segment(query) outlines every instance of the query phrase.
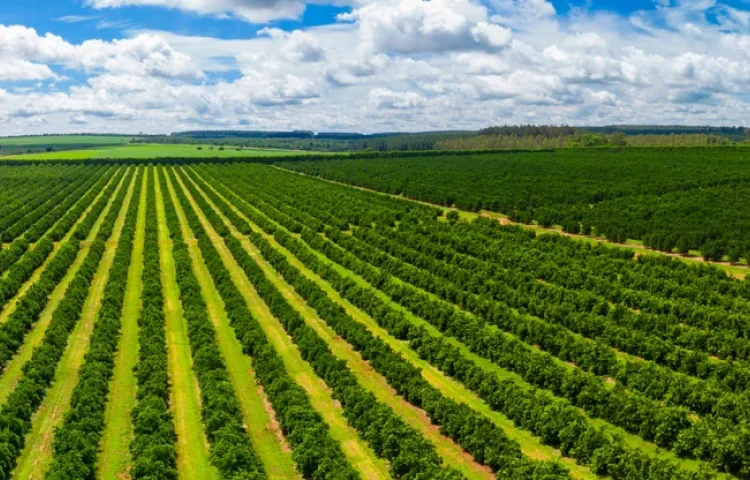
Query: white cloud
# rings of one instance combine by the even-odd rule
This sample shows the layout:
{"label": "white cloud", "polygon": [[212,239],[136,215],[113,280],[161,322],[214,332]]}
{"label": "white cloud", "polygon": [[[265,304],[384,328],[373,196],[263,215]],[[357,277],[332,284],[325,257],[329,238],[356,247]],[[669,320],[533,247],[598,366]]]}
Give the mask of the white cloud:
{"label": "white cloud", "polygon": [[369,97],[372,104],[379,109],[407,109],[420,108],[425,105],[425,98],[414,92],[397,92],[384,88],[379,88],[371,91]]}
{"label": "white cloud", "polygon": [[512,35],[509,29],[488,22],[488,11],[481,3],[471,0],[383,0],[368,4],[349,13],[340,15],[340,20],[357,22],[363,49],[376,52],[416,53],[421,52],[441,52],[453,50],[468,50],[480,48],[493,49],[501,48],[509,43]]}
{"label": "white cloud", "polygon": [[47,65],[34,63],[24,60],[9,60],[0,63],[0,81],[27,81],[52,79],[57,77]]}
{"label": "white cloud", "polygon": [[[547,0],[329,0],[353,9],[334,24],[285,31],[272,24],[257,35],[252,27],[245,38],[226,39],[150,31],[128,31],[123,39],[74,42],[24,26],[0,26],[0,81],[18,83],[0,91],[0,122],[8,133],[81,130],[84,120],[86,131],[146,131],[155,133],[200,127],[380,131],[475,128],[497,123],[648,123],[745,124],[750,99],[750,36],[746,28],[747,10],[726,8],[716,1],[672,1],[651,10],[624,16],[609,12],[574,9],[561,17]],[[305,1],[197,0],[89,0],[101,9],[129,4],[162,6],[215,16],[229,15],[250,21],[261,17],[264,8],[272,9],[267,18],[300,14]],[[69,22],[101,19],[60,18]]]}
{"label": "white cloud", "polygon": [[277,28],[264,28],[257,33],[260,35],[266,35],[276,41],[283,42],[282,52],[292,61],[307,62],[317,62],[322,61],[325,57],[325,50],[316,36],[307,32],[300,30],[295,30],[290,33]]}
{"label": "white cloud", "polygon": [[102,70],[111,72],[170,77],[199,77],[202,73],[192,63],[191,59],[188,55],[175,51],[163,38],[145,33],[133,38],[110,41],[88,40],[78,45],[70,44],[60,37],[48,33],[41,37],[34,29],[18,25],[10,26],[0,25],[0,61],[14,61],[58,63],[70,68],[81,69],[91,72]]}
{"label": "white cloud", "polygon": [[154,6],[193,12],[201,14],[218,16],[225,15],[232,15],[243,20],[255,23],[264,23],[272,20],[298,18],[304,12],[306,3],[304,0],[86,0],[86,4],[98,9],[113,8],[128,6]]}

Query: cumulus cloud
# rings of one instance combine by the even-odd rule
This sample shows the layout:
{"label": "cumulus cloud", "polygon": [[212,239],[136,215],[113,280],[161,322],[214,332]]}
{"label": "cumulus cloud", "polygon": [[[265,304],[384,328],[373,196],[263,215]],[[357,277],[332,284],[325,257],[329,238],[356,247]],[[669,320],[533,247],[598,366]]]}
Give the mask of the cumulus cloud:
{"label": "cumulus cloud", "polygon": [[398,92],[385,88],[379,88],[371,91],[369,95],[370,102],[378,109],[407,109],[420,108],[425,105],[425,99],[420,95],[414,92]]}
{"label": "cumulus cloud", "polygon": [[[276,23],[242,38],[225,39],[163,32],[133,31],[116,40],[89,40],[79,43],[23,26],[0,26],[0,81],[18,83],[0,91],[0,121],[9,133],[81,130],[84,120],[87,131],[147,131],[156,133],[205,127],[233,128],[379,131],[476,128],[495,123],[657,123],[742,124],[750,104],[750,36],[745,25],[750,15],[743,9],[724,7],[719,1],[670,1],[650,10],[626,15],[577,9],[560,16],[548,0],[329,0],[331,4],[351,6],[351,10],[329,25],[283,30]],[[93,7],[110,8],[127,5],[150,5],[252,21],[298,16],[304,9],[304,0],[88,0]],[[73,17],[61,21],[85,21]]]}
{"label": "cumulus cloud", "polygon": [[339,16],[339,20],[357,22],[363,49],[380,52],[414,53],[423,52],[440,52],[456,50],[468,50],[481,48],[490,49],[502,48],[510,42],[512,35],[510,30],[495,24],[488,23],[488,11],[482,4],[471,0],[385,0],[371,3]]}
{"label": "cumulus cloud", "polygon": [[162,7],[216,16],[227,15],[232,15],[243,20],[255,23],[263,23],[273,20],[298,18],[304,12],[306,4],[305,0],[86,0],[86,4],[97,9],[114,8],[128,6],[149,6]]}
{"label": "cumulus cloud", "polygon": [[277,28],[265,28],[259,31],[258,35],[266,35],[271,38],[278,41],[283,42],[282,52],[292,61],[307,62],[317,62],[322,61],[325,57],[325,50],[316,36],[307,32],[300,30],[295,30],[291,32],[286,32]]}
{"label": "cumulus cloud", "polygon": [[9,60],[0,63],[0,81],[28,81],[52,79],[57,77],[47,65],[34,63],[24,60]]}
{"label": "cumulus cloud", "polygon": [[[202,73],[193,64],[189,55],[175,51],[163,38],[145,33],[132,38],[114,40],[110,42],[99,40],[89,40],[77,45],[69,43],[60,37],[49,33],[41,36],[33,29],[18,25],[10,26],[0,25],[0,60],[14,62],[23,62],[26,69],[33,72],[37,78],[52,78],[51,72],[42,70],[39,65],[31,66],[30,61],[62,64],[67,67],[92,72],[103,70],[109,72],[170,77],[199,77]],[[22,68],[20,64],[15,69]]]}

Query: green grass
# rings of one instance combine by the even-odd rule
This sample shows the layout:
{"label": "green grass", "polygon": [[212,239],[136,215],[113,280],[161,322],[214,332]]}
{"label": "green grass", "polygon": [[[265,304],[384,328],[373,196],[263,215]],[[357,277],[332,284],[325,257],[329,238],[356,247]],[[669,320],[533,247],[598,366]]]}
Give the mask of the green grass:
{"label": "green grass", "polygon": [[140,159],[167,157],[199,158],[258,157],[283,156],[304,154],[304,152],[289,150],[242,148],[231,146],[176,144],[145,144],[138,143],[123,145],[96,147],[81,149],[23,154],[1,157],[7,159],[59,160],[106,159],[127,159],[131,158]]}
{"label": "green grass", "polygon": [[[391,478],[386,464],[374,454],[364,442],[348,424],[339,405],[334,400],[328,387],[314,372],[311,366],[303,360],[298,348],[292,342],[281,324],[273,315],[227,248],[220,236],[212,229],[203,216],[199,215],[209,237],[214,243],[235,284],[243,295],[250,309],[258,319],[269,341],[280,356],[289,374],[307,393],[313,406],[321,415],[327,424],[332,438],[338,442],[351,465],[359,472],[363,479],[381,480]],[[185,193],[189,198],[189,191]]]}
{"label": "green grass", "polygon": [[161,271],[164,294],[168,348],[171,403],[177,436],[178,469],[181,480],[219,480],[218,471],[210,464],[208,445],[201,421],[201,404],[198,384],[193,371],[186,321],[183,316],[178,287],[176,281],[176,270],[172,253],[173,249],[166,223],[164,197],[158,181],[155,186],[157,211],[158,216]]}
{"label": "green grass", "polygon": [[[114,192],[107,206],[104,208],[78,253],[76,258],[66,274],[61,281],[53,291],[48,301],[47,305],[26,337],[23,345],[7,365],[5,370],[0,377],[0,405],[4,404],[8,396],[19,382],[23,373],[23,367],[31,357],[35,348],[42,340],[54,312],[64,297],[68,287],[80,267],[83,263],[90,248],[91,241],[95,238],[104,219],[107,215],[114,199],[119,191],[123,186],[124,177]],[[7,307],[0,320],[0,324],[6,320],[9,313]],[[74,228],[67,235],[72,235]],[[106,190],[106,185],[102,190]],[[96,198],[92,203],[96,203]]]}
{"label": "green grass", "polygon": [[129,136],[113,135],[104,135],[100,136],[86,135],[52,135],[50,136],[36,136],[10,137],[0,138],[0,157],[10,155],[15,155],[32,153],[36,152],[37,155],[45,153],[50,149],[55,151],[62,150],[81,150],[90,148],[125,144],[133,138]]}
{"label": "green grass", "polygon": [[[55,428],[62,423],[65,414],[69,410],[71,397],[78,382],[79,369],[83,363],[100,306],[103,293],[109,277],[109,271],[113,263],[116,249],[116,241],[110,241],[107,245],[104,255],[92,282],[91,289],[84,305],[81,316],[72,333],[63,356],[57,367],[54,381],[39,409],[35,414],[31,432],[27,435],[25,447],[14,471],[14,478],[35,480],[43,478],[52,459]],[[125,214],[133,193],[135,177],[128,187],[128,192],[119,213],[111,238],[118,239],[124,226]]]}
{"label": "green grass", "polygon": [[125,302],[123,306],[121,335],[115,360],[114,374],[110,383],[109,400],[105,418],[106,422],[103,434],[98,478],[105,480],[119,480],[128,472],[132,461],[129,447],[133,434],[131,414],[136,402],[137,381],[133,371],[138,359],[138,318],[141,307],[141,298],[145,232],[146,199],[148,190],[146,180],[148,175],[144,172],[139,202],[136,230],[134,239],[131,264],[129,268]]}
{"label": "green grass", "polygon": [[244,354],[241,346],[229,324],[222,297],[216,289],[211,276],[205,264],[200,250],[187,223],[183,210],[176,200],[174,194],[170,192],[175,205],[184,238],[188,240],[188,249],[193,265],[193,270],[200,284],[203,296],[207,304],[209,315],[214,325],[218,342],[229,374],[232,380],[242,411],[247,429],[252,440],[254,449],[258,454],[270,478],[277,479],[297,479],[301,478],[297,471],[288,445],[273,415],[273,411],[257,383],[250,357]]}

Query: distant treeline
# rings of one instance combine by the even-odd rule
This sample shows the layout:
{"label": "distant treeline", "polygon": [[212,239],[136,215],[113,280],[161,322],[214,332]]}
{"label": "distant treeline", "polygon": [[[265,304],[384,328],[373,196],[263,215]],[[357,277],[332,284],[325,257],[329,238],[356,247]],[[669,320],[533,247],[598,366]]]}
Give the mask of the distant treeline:
{"label": "distant treeline", "polygon": [[171,135],[140,137],[133,142],[177,144],[211,144],[240,146],[250,148],[266,148],[317,151],[342,152],[349,151],[378,151],[382,152],[415,150],[420,151],[433,150],[439,141],[460,138],[467,138],[475,136],[475,132],[384,133],[368,135],[344,132],[335,133],[317,133],[302,131],[285,132],[233,131],[196,131],[192,132],[181,132]]}
{"label": "distant treeline", "polygon": [[509,126],[495,126],[486,128],[478,131],[477,136],[506,136],[529,137],[558,138],[572,136],[579,132],[579,129],[569,126],[545,126],[529,125]]}
{"label": "distant treeline", "polygon": [[438,150],[515,150],[519,149],[536,150],[571,148],[611,147],[615,148],[632,147],[688,147],[730,145],[735,143],[730,138],[718,135],[698,134],[677,134],[661,135],[655,134],[629,135],[620,132],[612,134],[576,133],[571,135],[559,136],[545,136],[545,134],[531,135],[482,135],[466,138],[457,138],[438,141],[434,148]]}
{"label": "distant treeline", "polygon": [[682,126],[618,125],[598,127],[584,127],[540,125],[505,125],[485,128],[478,131],[452,131],[413,133],[392,133],[364,134],[348,132],[315,133],[311,131],[274,131],[270,132],[226,130],[220,131],[188,131],[160,137],[146,137],[138,141],[165,143],[206,143],[236,145],[251,148],[268,148],[334,152],[355,151],[374,151],[485,150],[527,149],[531,150],[569,148],[614,147],[618,148],[638,146],[670,147],[727,145],[733,143],[747,142],[750,130],[740,127]]}
{"label": "distant treeline", "polygon": [[583,127],[561,126],[520,125],[516,126],[495,126],[480,130],[475,136],[440,140],[434,145],[434,149],[443,150],[485,150],[526,149],[533,150],[557,148],[624,147],[684,147],[724,145],[748,141],[749,130],[742,127],[678,126],[627,126]]}

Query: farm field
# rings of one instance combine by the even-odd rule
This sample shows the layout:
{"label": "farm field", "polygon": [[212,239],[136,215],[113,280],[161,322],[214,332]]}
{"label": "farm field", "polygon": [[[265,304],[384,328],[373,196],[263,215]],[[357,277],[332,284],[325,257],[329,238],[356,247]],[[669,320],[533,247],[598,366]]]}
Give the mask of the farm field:
{"label": "farm field", "polygon": [[[0,165],[0,479],[378,479],[665,480],[750,479],[750,282],[737,280],[719,268],[509,225],[485,216],[453,215],[451,210],[282,170],[287,169],[443,204],[459,205],[493,193],[478,187],[473,198],[459,191],[445,203],[439,196],[506,157],[475,155],[462,171],[454,157],[280,162],[279,167],[249,163],[171,165]],[[704,177],[718,188],[745,189],[741,161],[720,150],[714,167]],[[662,168],[674,181],[671,192],[655,192],[641,173],[638,195],[687,195],[696,175],[691,169],[691,151],[685,150],[685,173],[675,167]],[[548,153],[509,157],[506,180],[539,162],[558,162]],[[435,163],[436,196],[429,196],[419,178],[427,161]],[[618,191],[615,173],[602,167],[598,187]],[[560,183],[544,196],[550,209],[568,195]],[[737,186],[725,174],[733,167]]]}
{"label": "farm field", "polygon": [[447,207],[456,207],[462,210],[506,215],[512,221],[544,227],[556,227],[568,233],[599,237],[616,242],[637,242],[660,251],[701,256],[712,261],[750,262],[750,220],[743,213],[750,204],[750,168],[744,148],[691,149],[638,148],[634,149],[572,150],[419,156],[411,158],[345,159],[279,163],[282,168]]}
{"label": "farm field", "polygon": [[237,148],[232,146],[221,147],[216,145],[168,144],[137,144],[99,146],[91,146],[84,149],[72,149],[49,152],[41,152],[7,156],[3,157],[7,159],[36,160],[73,160],[96,159],[146,159],[168,157],[193,157],[197,158],[234,157],[250,157],[261,156],[266,157],[305,154],[302,152],[287,150]]}
{"label": "farm field", "polygon": [[103,148],[109,146],[123,145],[129,142],[133,137],[118,135],[50,135],[42,136],[0,137],[0,157],[5,156],[32,153],[39,155],[47,152],[47,150],[73,150],[95,148]]}

